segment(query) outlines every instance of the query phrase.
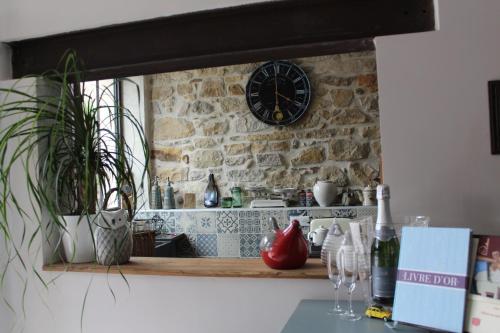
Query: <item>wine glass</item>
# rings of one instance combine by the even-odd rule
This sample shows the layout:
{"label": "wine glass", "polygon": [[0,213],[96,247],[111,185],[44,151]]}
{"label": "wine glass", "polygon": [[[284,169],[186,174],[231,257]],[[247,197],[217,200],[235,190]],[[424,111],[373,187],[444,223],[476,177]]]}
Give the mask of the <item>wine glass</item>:
{"label": "wine glass", "polygon": [[335,292],[335,304],[333,308],[328,311],[328,315],[341,315],[344,311],[339,304],[339,290],[341,283],[341,277],[338,265],[336,261],[336,252],[332,249],[327,252],[327,261],[328,275],[329,279],[333,285]]}
{"label": "wine glass", "polygon": [[354,251],[346,251],[342,249],[339,256],[340,262],[340,270],[341,280],[343,284],[347,287],[349,298],[349,308],[346,312],[342,314],[342,318],[351,321],[356,321],[361,319],[361,315],[354,312],[352,306],[352,294],[356,286],[356,282],[358,278],[358,254]]}

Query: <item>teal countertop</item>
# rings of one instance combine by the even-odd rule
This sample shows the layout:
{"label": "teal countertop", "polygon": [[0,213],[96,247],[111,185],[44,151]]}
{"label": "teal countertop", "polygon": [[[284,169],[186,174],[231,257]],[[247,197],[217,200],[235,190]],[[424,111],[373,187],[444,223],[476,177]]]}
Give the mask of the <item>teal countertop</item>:
{"label": "teal countertop", "polygon": [[[281,332],[282,333],[331,333],[335,332],[344,333],[399,333],[423,333],[431,331],[399,324],[395,330],[391,329],[385,326],[383,320],[375,319],[370,319],[364,316],[358,321],[354,322],[343,320],[337,316],[327,315],[328,310],[333,307],[333,301],[325,300],[302,300],[299,304]],[[358,313],[364,312],[365,307],[363,302],[353,302],[353,308]],[[341,306],[347,310],[348,302],[342,300]]]}

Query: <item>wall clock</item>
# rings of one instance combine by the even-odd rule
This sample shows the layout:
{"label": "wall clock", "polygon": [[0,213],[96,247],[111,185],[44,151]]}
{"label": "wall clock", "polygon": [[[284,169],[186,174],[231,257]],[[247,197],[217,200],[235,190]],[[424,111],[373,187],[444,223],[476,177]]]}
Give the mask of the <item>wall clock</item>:
{"label": "wall clock", "polygon": [[298,66],[287,61],[271,61],[262,65],[254,71],[249,80],[246,87],[246,97],[248,106],[255,117],[261,121],[270,125],[287,125],[295,122],[301,118],[305,113],[309,105],[311,96],[311,91],[309,79],[303,70]]}

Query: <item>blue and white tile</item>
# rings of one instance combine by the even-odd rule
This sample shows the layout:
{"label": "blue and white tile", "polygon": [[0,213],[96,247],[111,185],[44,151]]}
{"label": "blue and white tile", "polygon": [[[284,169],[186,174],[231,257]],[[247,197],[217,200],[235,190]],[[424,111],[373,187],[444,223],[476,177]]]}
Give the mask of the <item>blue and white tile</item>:
{"label": "blue and white tile", "polygon": [[217,245],[217,235],[215,234],[198,234],[196,238],[196,247],[197,255],[203,257],[214,257],[218,256]]}
{"label": "blue and white tile", "polygon": [[187,236],[190,243],[194,250],[195,249],[196,251],[197,245],[197,234],[186,234],[186,236]]}
{"label": "blue and white tile", "polygon": [[377,216],[377,207],[375,206],[367,206],[365,207],[358,207],[357,210],[357,215],[358,217],[367,216]]}
{"label": "blue and white tile", "polygon": [[332,210],[330,209],[310,209],[308,210],[307,211],[307,216],[311,217],[311,219],[323,218],[332,217]]}
{"label": "blue and white tile", "polygon": [[334,208],[333,210],[332,208],[332,213],[333,217],[340,218],[354,218],[357,216],[357,212],[355,208]]}
{"label": "blue and white tile", "polygon": [[196,213],[194,212],[181,212],[180,215],[179,219],[176,221],[175,226],[175,232],[178,233],[194,234],[197,233]]}
{"label": "blue and white tile", "polygon": [[286,211],[287,210],[263,210],[265,211],[261,211],[261,232],[264,233],[270,232],[272,230],[272,226],[269,221],[270,217],[274,217],[277,221],[280,228],[281,229],[285,228],[289,223],[288,217]]}
{"label": "blue and white tile", "polygon": [[260,255],[259,245],[262,235],[260,234],[240,234],[240,257],[259,257]]}
{"label": "blue and white tile", "polygon": [[238,211],[218,211],[216,217],[216,221],[217,233],[239,233],[238,218]]}
{"label": "blue and white tile", "polygon": [[287,217],[288,215],[288,220],[289,220],[291,216],[307,216],[308,212],[305,208],[303,209],[290,209],[286,211]]}
{"label": "blue and white tile", "polygon": [[261,233],[261,225],[260,218],[261,212],[254,210],[244,210],[239,212],[239,233]]}
{"label": "blue and white tile", "polygon": [[218,257],[240,257],[240,235],[234,233],[232,234],[217,234],[217,245]]}
{"label": "blue and white tile", "polygon": [[217,229],[216,228],[216,213],[215,211],[207,212],[201,211],[203,212],[197,212],[195,216],[196,221],[197,225],[197,232],[200,233],[216,233]]}
{"label": "blue and white tile", "polygon": [[166,212],[160,212],[159,215],[162,220],[162,228],[161,228],[163,232],[171,233],[175,233],[175,228],[176,222],[180,217],[180,213],[178,212],[174,212],[168,211]]}

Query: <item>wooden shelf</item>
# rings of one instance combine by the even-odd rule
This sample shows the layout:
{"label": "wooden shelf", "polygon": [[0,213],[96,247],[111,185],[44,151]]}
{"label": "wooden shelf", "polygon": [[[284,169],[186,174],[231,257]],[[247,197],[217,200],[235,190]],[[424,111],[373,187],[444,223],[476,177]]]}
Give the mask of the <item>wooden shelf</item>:
{"label": "wooden shelf", "polygon": [[95,263],[75,264],[67,264],[63,263],[46,265],[42,268],[46,271],[58,271],[96,273],[103,273],[120,274],[120,270],[122,274],[144,275],[183,276],[218,277],[274,278],[297,279],[327,279],[326,267],[321,264],[320,259],[308,259],[307,263],[300,269],[290,270],[274,270],[266,266],[260,258],[243,259],[241,258],[165,258],[133,257],[130,262],[119,267],[113,266],[108,270],[108,266],[102,266]]}

